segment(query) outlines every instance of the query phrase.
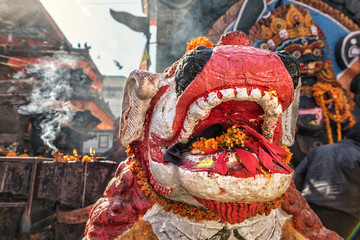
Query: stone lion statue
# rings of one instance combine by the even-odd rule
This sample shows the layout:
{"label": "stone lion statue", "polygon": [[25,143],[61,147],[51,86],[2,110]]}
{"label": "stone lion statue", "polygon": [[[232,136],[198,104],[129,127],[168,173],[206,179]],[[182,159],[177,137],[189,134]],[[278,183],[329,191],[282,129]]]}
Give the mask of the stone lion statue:
{"label": "stone lion statue", "polygon": [[325,228],[293,184],[293,170],[288,164],[292,156],[287,147],[293,144],[299,96],[299,64],[286,52],[277,53],[252,47],[246,35],[240,32],[231,32],[224,35],[215,46],[205,38],[194,39],[188,46],[188,52],[161,75],[143,71],[135,71],[130,74],[125,87],[122,116],[119,136],[122,144],[128,146],[128,159],[122,162],[105,190],[103,198],[99,199],[92,210],[85,231],[85,239],[341,239],[336,233]]}

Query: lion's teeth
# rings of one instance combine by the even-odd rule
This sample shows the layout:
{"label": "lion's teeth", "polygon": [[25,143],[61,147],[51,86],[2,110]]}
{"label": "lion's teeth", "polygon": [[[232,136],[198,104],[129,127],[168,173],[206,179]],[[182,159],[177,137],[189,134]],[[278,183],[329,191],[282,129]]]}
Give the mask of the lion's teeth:
{"label": "lion's teeth", "polygon": [[250,98],[254,100],[252,101],[259,101],[257,100],[261,99],[262,95],[260,90],[258,89],[252,89],[250,94]]}
{"label": "lion's teeth", "polygon": [[208,115],[210,109],[206,110],[200,107],[197,103],[198,102],[194,102],[190,107],[188,113],[190,117],[196,121],[205,117]]}
{"label": "lion's teeth", "polygon": [[277,106],[274,111],[274,115],[275,115],[279,117],[281,116],[283,110],[282,109],[282,105],[281,104],[277,105]]}
{"label": "lion's teeth", "polygon": [[188,136],[187,132],[182,129],[180,133],[180,137],[179,141],[183,143],[186,143],[188,141],[189,135]]}
{"label": "lion's teeth", "polygon": [[268,108],[275,110],[278,106],[279,105],[278,103],[278,99],[277,97],[273,97],[268,103],[268,105],[267,103]]}
{"label": "lion's teeth", "polygon": [[184,129],[189,129],[191,127],[189,121],[188,116],[187,116],[184,121],[183,128]]}
{"label": "lion's teeth", "polygon": [[262,101],[267,102],[271,100],[271,97],[269,92],[265,91],[264,90],[264,94],[262,98]]}
{"label": "lion's teeth", "polygon": [[272,137],[278,121],[278,118],[281,117],[282,111],[282,107],[277,97],[272,94],[268,91],[262,91],[256,88],[252,89],[249,96],[246,88],[231,88],[225,89],[218,90],[222,96],[220,100],[218,92],[210,92],[206,98],[202,97],[196,100],[189,108],[187,116],[184,121],[183,127],[180,134],[179,141],[186,143],[191,136],[193,132],[195,125],[201,120],[207,118],[210,113],[211,109],[217,106],[223,102],[235,100],[236,101],[248,101],[255,102],[261,106],[264,110],[262,130],[262,134],[270,141],[272,141]]}
{"label": "lion's teeth", "polygon": [[218,97],[217,93],[216,92],[213,92],[209,93],[209,94],[207,98],[207,101],[209,104],[210,105],[213,107],[217,106],[218,105],[222,102]]}
{"label": "lion's teeth", "polygon": [[196,101],[198,106],[203,110],[206,111],[211,110],[211,106],[209,104],[205,99],[206,98],[202,97],[200,98]]}
{"label": "lion's teeth", "polygon": [[278,119],[279,118],[275,116],[269,117],[266,116],[262,125],[262,134],[265,138],[269,140],[270,143],[272,143],[272,137],[274,133],[274,131],[277,125]]}
{"label": "lion's teeth", "polygon": [[248,97],[247,89],[245,88],[236,88],[237,93],[236,97],[238,101],[240,101],[247,100],[249,96]]}
{"label": "lion's teeth", "polygon": [[183,130],[185,130],[181,132],[181,142],[185,142],[188,140],[192,133],[192,131],[194,127],[198,121],[207,117],[212,107],[208,104],[204,102],[204,99],[199,99],[191,105],[189,109],[188,114],[184,121],[183,126]]}
{"label": "lion's teeth", "polygon": [[235,96],[234,89],[222,89],[224,90],[220,90],[220,92],[222,95],[222,99],[221,99],[223,102],[233,100],[235,99]]}

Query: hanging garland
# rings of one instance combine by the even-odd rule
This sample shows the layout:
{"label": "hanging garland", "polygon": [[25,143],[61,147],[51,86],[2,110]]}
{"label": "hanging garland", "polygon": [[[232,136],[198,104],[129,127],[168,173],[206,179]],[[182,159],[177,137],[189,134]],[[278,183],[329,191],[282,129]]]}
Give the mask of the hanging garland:
{"label": "hanging garland", "polygon": [[[341,129],[341,124],[348,120],[349,122],[348,127],[352,127],[355,123],[355,119],[350,110],[348,102],[348,99],[341,88],[332,86],[331,84],[318,82],[312,88],[314,98],[316,102],[320,107],[323,113],[326,126],[326,130],[329,141],[330,144],[334,143],[331,126],[330,125],[330,119],[336,123],[337,127],[337,141],[341,141],[342,137]],[[334,113],[330,112],[327,106],[332,103],[333,105]]]}
{"label": "hanging garland", "polygon": [[191,219],[195,218],[195,221],[198,222],[204,220],[213,221],[217,221],[221,218],[215,213],[210,210],[198,208],[194,206],[191,206],[185,203],[180,202],[176,202],[166,198],[156,193],[149,181],[147,175],[143,169],[142,170],[141,165],[133,156],[131,159],[130,170],[136,174],[137,174],[138,180],[137,182],[141,188],[141,190],[149,198],[152,203],[157,203],[163,206],[164,210],[168,213],[172,209],[174,214],[178,214],[183,217],[187,217]]}

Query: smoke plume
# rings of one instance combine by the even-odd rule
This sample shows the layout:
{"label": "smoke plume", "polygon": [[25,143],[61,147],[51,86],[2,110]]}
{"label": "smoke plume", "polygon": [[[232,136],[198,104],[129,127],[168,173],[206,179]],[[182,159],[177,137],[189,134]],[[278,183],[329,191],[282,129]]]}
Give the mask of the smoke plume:
{"label": "smoke plume", "polygon": [[39,80],[33,87],[30,99],[30,103],[19,108],[18,112],[25,115],[32,114],[41,114],[43,118],[40,124],[41,130],[41,138],[45,145],[54,150],[58,149],[53,143],[62,126],[71,122],[74,115],[74,111],[71,111],[72,107],[70,102],[66,101],[71,96],[73,91],[70,85],[71,75],[68,69],[60,68],[52,62],[47,62],[37,66],[31,66],[26,69],[29,75]]}

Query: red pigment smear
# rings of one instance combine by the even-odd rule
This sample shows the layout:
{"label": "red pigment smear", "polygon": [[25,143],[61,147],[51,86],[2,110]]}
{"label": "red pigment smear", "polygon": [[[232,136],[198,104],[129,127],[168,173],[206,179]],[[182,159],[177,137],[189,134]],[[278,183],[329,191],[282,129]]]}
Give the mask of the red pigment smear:
{"label": "red pigment smear", "polygon": [[225,149],[219,156],[216,162],[215,167],[215,172],[221,174],[221,175],[225,175],[228,171],[228,166],[227,168],[225,158],[226,154]]}
{"label": "red pigment smear", "polygon": [[248,218],[255,215],[263,205],[264,203],[265,202],[243,203],[230,203],[220,202],[198,198],[194,196],[193,196],[196,200],[207,208],[213,211],[217,214],[224,220],[230,223],[231,224],[240,223],[247,219]]}

